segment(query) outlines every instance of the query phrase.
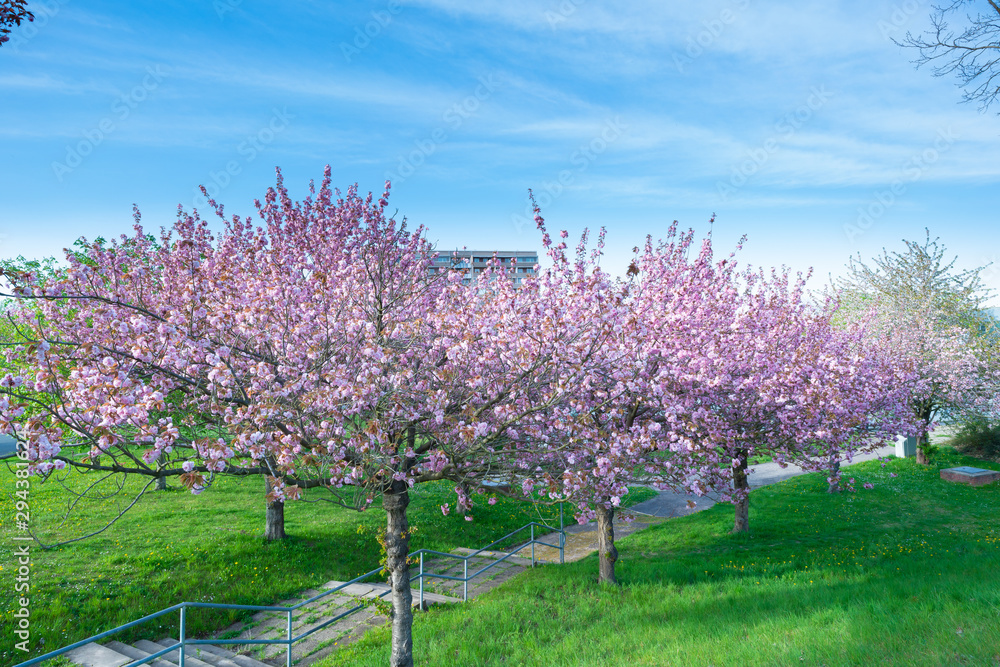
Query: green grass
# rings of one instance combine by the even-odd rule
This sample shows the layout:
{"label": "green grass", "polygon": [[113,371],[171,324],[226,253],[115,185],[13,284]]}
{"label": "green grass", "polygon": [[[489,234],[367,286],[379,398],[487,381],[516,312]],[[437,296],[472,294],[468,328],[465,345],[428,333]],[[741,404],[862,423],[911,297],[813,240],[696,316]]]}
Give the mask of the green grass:
{"label": "green grass", "polygon": [[[752,492],[750,536],[731,536],[732,506],[719,505],[700,513],[655,525],[620,541],[619,588],[596,585],[596,555],[575,563],[532,570],[465,605],[436,608],[416,617],[413,643],[417,664],[432,665],[868,665],[1000,665],[1000,483],[977,488],[941,481],[939,468],[963,465],[1000,469],[1000,465],[961,456],[944,448],[929,467],[917,466],[913,460],[891,460],[884,469],[876,460],[847,468],[844,479],[854,476],[858,492],[829,496],[822,473],[804,476]],[[381,627],[322,662],[319,667],[383,665],[388,661],[389,633]],[[865,481],[876,485],[871,491],[862,488]]]}
{"label": "green grass", "polygon": [[[14,477],[5,464],[0,466],[0,605],[2,613],[0,664],[13,664],[139,618],[182,601],[209,601],[242,604],[269,605],[331,580],[347,580],[377,567],[382,553],[376,537],[384,527],[385,515],[378,505],[362,514],[327,503],[289,502],[285,510],[288,540],[269,544],[263,541],[264,502],[262,480],[223,478],[198,497],[180,489],[149,494],[105,533],[49,551],[31,543],[31,654],[13,650],[14,573],[16,566],[14,535],[24,535],[16,529],[13,503]],[[410,547],[448,551],[458,546],[479,547],[531,521],[558,525],[558,509],[501,499],[489,506],[484,496],[476,496],[472,523],[454,510],[444,517],[439,505],[456,502],[452,484],[442,482],[417,486],[411,497],[409,520],[416,529]],[[31,528],[46,542],[57,542],[95,530],[118,513],[112,500],[78,505],[67,523],[60,525],[70,494],[52,480],[44,483],[32,478],[28,498]],[[244,612],[193,610],[188,612],[188,634],[203,635],[250,616]],[[122,642],[140,638],[157,639],[175,633],[179,615],[171,614],[114,637]],[[652,497],[656,492],[636,488],[626,499],[630,505]],[[74,489],[96,477],[73,472],[68,483]],[[131,491],[142,486],[129,480]]]}

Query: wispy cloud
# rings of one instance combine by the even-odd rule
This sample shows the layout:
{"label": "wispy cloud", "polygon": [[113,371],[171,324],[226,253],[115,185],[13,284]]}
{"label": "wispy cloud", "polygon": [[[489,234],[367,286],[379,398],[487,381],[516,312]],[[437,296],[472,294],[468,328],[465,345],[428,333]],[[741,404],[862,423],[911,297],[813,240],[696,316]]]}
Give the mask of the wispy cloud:
{"label": "wispy cloud", "polygon": [[[907,190],[857,245],[909,236],[932,221],[1000,244],[1000,163],[998,119],[959,104],[954,82],[913,68],[910,55],[888,39],[926,26],[929,5],[923,0],[802,0],[613,1],[609,0],[403,0],[388,23],[374,16],[389,4],[303,0],[294,10],[274,12],[257,0],[232,0],[221,15],[211,2],[147,5],[94,0],[85,6],[68,3],[17,50],[0,50],[0,136],[4,141],[4,218],[53,227],[52,238],[74,236],[65,207],[86,208],[90,236],[101,234],[100,221],[127,211],[134,200],[169,223],[178,200],[190,201],[193,184],[209,181],[239,159],[223,195],[233,208],[248,204],[273,178],[273,165],[281,164],[294,190],[331,163],[337,178],[377,190],[389,175],[419,163],[410,177],[396,179],[393,204],[423,220],[448,244],[512,246],[537,242],[510,222],[524,211],[528,186],[547,192],[551,210],[576,228],[612,225],[624,248],[664,220],[685,216],[699,225],[716,208],[735,226],[793,254],[805,251],[792,241],[813,234],[830,253],[851,249],[841,230],[874,195],[902,178]],[[111,106],[140,85],[147,67],[169,68],[170,76],[121,122]],[[295,116],[250,165],[237,147],[265,127],[276,106]],[[52,162],[63,162],[88,141],[97,147],[53,192]],[[932,149],[941,131],[957,136],[913,181],[912,160]],[[347,60],[340,45],[357,39],[368,45]],[[97,146],[95,130],[108,116],[115,122]],[[483,76],[496,81],[488,95],[475,95]],[[602,136],[610,120],[623,125],[610,142]],[[830,93],[821,104],[809,101],[817,88]],[[718,186],[740,182],[724,199]]]}

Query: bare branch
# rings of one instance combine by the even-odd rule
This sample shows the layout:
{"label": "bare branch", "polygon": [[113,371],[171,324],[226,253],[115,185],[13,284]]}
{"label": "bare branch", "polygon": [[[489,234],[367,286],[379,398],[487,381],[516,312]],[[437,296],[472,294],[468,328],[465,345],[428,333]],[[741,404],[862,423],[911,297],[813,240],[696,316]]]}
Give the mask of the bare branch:
{"label": "bare branch", "polygon": [[948,17],[964,5],[973,4],[976,0],[954,0],[949,6],[934,6],[934,12],[931,16],[932,29],[916,36],[909,32],[901,41],[893,40],[898,46],[917,49],[919,57],[913,61],[917,68],[933,62],[932,71],[935,76],[956,75],[964,89],[963,102],[978,102],[980,112],[985,112],[1000,95],[1000,4],[995,0],[986,0],[993,11],[984,13],[966,14],[967,25],[958,33],[949,28]]}
{"label": "bare branch", "polygon": [[48,550],[61,546],[86,539],[102,533],[110,527],[136,504],[150,486],[155,480],[155,478],[149,480],[132,502],[124,509],[120,511],[118,515],[103,527],[95,531],[85,535],[65,541],[47,545],[40,540],[34,532],[30,532],[31,536],[43,549]]}

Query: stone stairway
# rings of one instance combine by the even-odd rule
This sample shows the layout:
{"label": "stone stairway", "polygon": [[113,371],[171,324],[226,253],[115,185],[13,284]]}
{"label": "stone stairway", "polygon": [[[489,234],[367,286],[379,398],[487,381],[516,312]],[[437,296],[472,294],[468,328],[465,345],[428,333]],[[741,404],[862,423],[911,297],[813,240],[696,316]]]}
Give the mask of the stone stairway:
{"label": "stone stairway", "polygon": [[[384,624],[388,620],[371,607],[366,607],[292,644],[293,664],[308,665],[332,653],[339,646],[357,639],[370,627]],[[293,612],[292,632],[294,637],[319,626],[330,619],[358,605],[358,598],[370,599],[380,597],[388,602],[389,586],[384,583],[355,583]],[[220,633],[219,638],[248,639],[285,639],[287,635],[287,614],[279,612],[258,612],[247,623],[236,623]],[[287,647],[280,645],[234,644],[232,649],[273,665],[285,665]],[[305,591],[296,598],[280,601],[276,606],[291,607],[324,591],[341,586],[343,582],[329,581],[319,590],[312,589]],[[427,593],[425,588],[425,605],[461,602],[461,598],[434,593]],[[414,595],[413,606],[418,604],[418,596]]]}
{"label": "stone stairway", "polygon": [[[135,661],[146,657],[164,648],[178,644],[177,640],[168,638],[155,642],[143,640],[136,641],[132,646],[116,641],[112,641],[102,645],[91,643],[68,652],[66,656],[70,661],[82,667],[121,667]],[[274,667],[258,660],[214,646],[203,645],[185,647],[185,667]],[[179,650],[174,650],[148,663],[153,667],[177,667],[179,658]]]}
{"label": "stone stairway", "polygon": [[[368,628],[386,623],[388,619],[370,605],[292,644],[293,664],[304,667],[327,656],[339,647],[360,637]],[[284,667],[286,659],[287,646],[235,643],[220,647],[209,645],[188,646],[185,651],[185,666],[190,667]],[[351,584],[340,590],[295,611],[292,618],[293,638],[358,605],[359,600],[380,597],[388,603],[389,587],[385,582]],[[179,642],[174,639],[163,639],[158,642],[140,640],[128,645],[114,640],[101,645],[91,643],[66,654],[70,661],[82,667],[121,667]],[[469,582],[468,595],[470,599],[506,581],[531,565],[530,551],[525,549],[503,562],[496,562],[507,553],[489,551],[480,553],[468,560],[468,574],[473,574],[491,563],[498,563]],[[279,612],[258,612],[249,621],[236,623],[215,635],[215,639],[238,640],[283,639],[287,637],[287,614]],[[426,577],[424,581],[424,606],[462,602],[464,593],[463,582]],[[424,573],[464,577],[463,560],[436,556],[425,556]],[[272,606],[289,607],[343,584],[331,580],[318,589],[306,590],[295,598],[281,601]],[[177,667],[179,651],[175,650],[148,663],[154,667]],[[413,583],[413,606],[419,606],[419,581]],[[469,549],[456,549],[456,555],[469,555],[475,551]],[[419,573],[419,564],[412,564],[411,578]]]}
{"label": "stone stairway", "polygon": [[[531,566],[530,550],[521,551],[529,556],[515,555],[502,562],[497,562],[499,558],[507,556],[507,552],[483,551],[468,560],[468,574],[472,575],[488,565],[498,563],[468,583],[468,595],[469,599],[495,587]],[[465,577],[463,561],[456,559],[435,556],[425,557],[424,566],[425,574],[431,573],[457,577]],[[462,599],[465,585],[460,581],[425,577],[424,584],[425,600],[429,592],[442,594]],[[466,548],[457,548],[454,552],[460,555],[468,555],[477,551]],[[419,572],[419,565],[411,565],[411,576],[416,576]],[[419,582],[414,582],[414,599],[418,598]]]}

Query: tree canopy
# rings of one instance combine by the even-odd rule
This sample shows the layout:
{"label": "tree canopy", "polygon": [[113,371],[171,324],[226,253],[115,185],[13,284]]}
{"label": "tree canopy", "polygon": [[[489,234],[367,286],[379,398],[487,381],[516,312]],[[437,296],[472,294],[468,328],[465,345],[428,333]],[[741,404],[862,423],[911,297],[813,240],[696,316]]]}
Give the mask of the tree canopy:
{"label": "tree canopy", "polygon": [[[949,5],[933,6],[930,29],[916,36],[908,32],[902,40],[892,40],[899,46],[916,49],[920,55],[914,62],[918,68],[929,63],[935,76],[955,75],[964,89],[963,102],[978,102],[980,111],[985,112],[1000,95],[1000,4],[995,0],[951,0]],[[961,22],[965,21],[957,30],[951,26],[956,22]],[[969,10],[963,17],[959,11],[964,8]]]}
{"label": "tree canopy", "polygon": [[20,26],[24,21],[33,22],[35,17],[33,13],[26,8],[27,0],[0,0],[0,46],[9,40],[9,35],[12,27]]}
{"label": "tree canopy", "polygon": [[[910,406],[923,423],[925,432],[938,418],[991,417],[1000,409],[996,397],[1000,382],[995,323],[983,308],[992,291],[982,286],[981,273],[986,267],[957,271],[954,266],[957,259],[945,260],[946,249],[937,237],[932,240],[928,229],[924,243],[904,240],[905,252],[885,251],[868,266],[859,259],[851,259],[848,275],[837,285],[848,319],[866,321],[871,336],[885,341],[902,352],[916,379],[911,389]],[[926,460],[922,448],[917,459]]]}

